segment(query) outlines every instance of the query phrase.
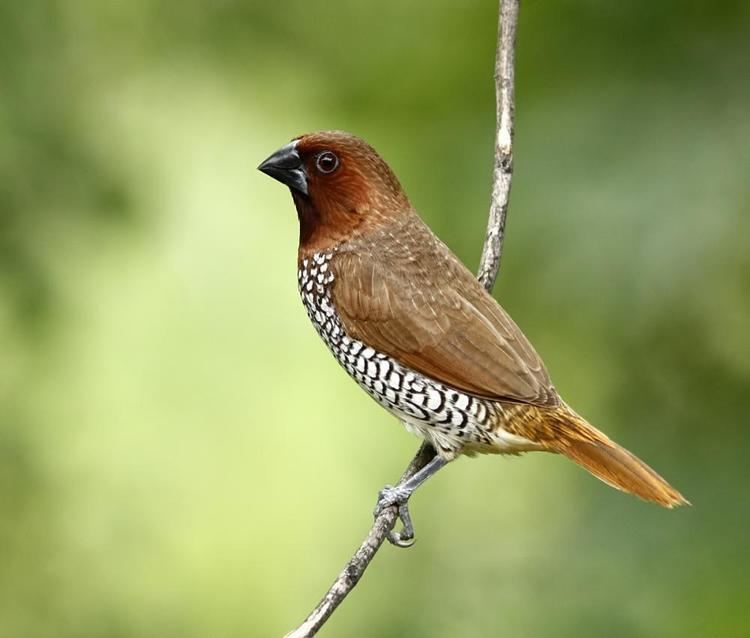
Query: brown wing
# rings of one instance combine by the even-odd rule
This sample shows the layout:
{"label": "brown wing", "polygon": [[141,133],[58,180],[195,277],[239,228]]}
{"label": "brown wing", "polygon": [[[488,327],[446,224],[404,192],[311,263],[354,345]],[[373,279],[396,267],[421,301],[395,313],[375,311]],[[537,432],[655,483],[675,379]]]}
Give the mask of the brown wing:
{"label": "brown wing", "polygon": [[337,253],[331,263],[335,275],[333,300],[347,333],[377,350],[388,354],[404,365],[454,388],[479,396],[500,400],[523,402],[543,406],[556,406],[560,401],[541,360],[515,323],[457,259],[420,221],[418,229],[400,234],[398,243],[388,242],[388,249],[370,242],[352,246]]}

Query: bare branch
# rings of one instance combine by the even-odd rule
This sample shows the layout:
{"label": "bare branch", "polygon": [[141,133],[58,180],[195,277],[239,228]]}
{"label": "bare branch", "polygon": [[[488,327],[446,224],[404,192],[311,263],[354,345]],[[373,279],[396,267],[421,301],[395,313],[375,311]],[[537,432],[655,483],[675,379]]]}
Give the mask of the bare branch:
{"label": "bare branch", "polygon": [[492,290],[499,270],[511,185],[513,166],[512,144],[514,129],[514,75],[516,31],[519,11],[520,0],[500,0],[500,9],[495,71],[496,113],[496,130],[492,195],[487,228],[478,274],[478,279],[488,291]]}
{"label": "bare branch", "polygon": [[[492,290],[498,273],[503,245],[504,231],[510,192],[513,160],[512,151],[514,105],[514,53],[520,0],[499,0],[499,19],[495,68],[496,124],[492,195],[487,228],[478,274],[478,279],[488,291]],[[367,536],[343,569],[325,595],[301,625],[287,634],[284,638],[310,638],[316,634],[348,594],[355,587],[386,538],[392,533],[397,520],[397,508],[393,506],[385,509],[377,516]],[[401,481],[406,480],[430,462],[436,453],[429,444],[423,443],[402,476]]]}
{"label": "bare branch", "polygon": [[[306,638],[314,636],[347,595],[356,585],[376,553],[395,525],[397,518],[397,509],[395,506],[384,509],[375,520],[367,536],[321,600],[302,624],[297,628],[287,634],[284,638]],[[431,446],[425,443],[420,448],[404,472],[400,480],[405,480],[424,467],[435,454]]]}

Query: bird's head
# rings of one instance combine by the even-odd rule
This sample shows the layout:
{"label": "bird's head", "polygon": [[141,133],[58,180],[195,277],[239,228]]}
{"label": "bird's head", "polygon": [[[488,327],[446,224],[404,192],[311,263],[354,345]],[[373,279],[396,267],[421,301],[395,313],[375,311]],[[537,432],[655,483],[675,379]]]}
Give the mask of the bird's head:
{"label": "bird's head", "polygon": [[370,145],[358,137],[340,131],[326,131],[304,135],[295,139],[271,155],[257,168],[289,187],[297,210],[300,223],[300,248],[304,250],[324,250],[411,210],[409,202],[392,170]]}

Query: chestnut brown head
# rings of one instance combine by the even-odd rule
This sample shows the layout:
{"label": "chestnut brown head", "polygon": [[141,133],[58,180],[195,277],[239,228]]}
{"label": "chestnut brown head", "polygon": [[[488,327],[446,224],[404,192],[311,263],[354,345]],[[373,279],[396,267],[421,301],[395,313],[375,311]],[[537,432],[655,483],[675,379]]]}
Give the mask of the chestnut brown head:
{"label": "chestnut brown head", "polygon": [[319,250],[327,248],[410,209],[409,202],[393,172],[372,147],[363,140],[347,133],[336,131],[326,131],[300,136],[274,153],[259,166],[260,170],[288,186],[294,200],[300,223],[300,248]]}

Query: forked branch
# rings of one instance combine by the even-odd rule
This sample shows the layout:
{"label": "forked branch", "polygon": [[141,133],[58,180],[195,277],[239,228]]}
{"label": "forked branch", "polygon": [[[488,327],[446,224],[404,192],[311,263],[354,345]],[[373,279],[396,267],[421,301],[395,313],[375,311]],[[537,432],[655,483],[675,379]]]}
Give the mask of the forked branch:
{"label": "forked branch", "polygon": [[[478,279],[488,291],[492,290],[498,273],[503,246],[505,223],[509,201],[513,163],[512,147],[514,111],[514,72],[515,44],[520,0],[499,0],[499,18],[494,78],[496,98],[496,130],[494,156],[492,194],[486,234],[478,272]],[[320,601],[301,625],[287,634],[285,638],[308,638],[315,635],[358,582],[384,541],[392,534],[398,517],[396,505],[383,510],[375,519],[369,533]],[[429,444],[423,443],[405,471],[400,482],[410,477],[428,463],[435,455],[435,451]]]}

